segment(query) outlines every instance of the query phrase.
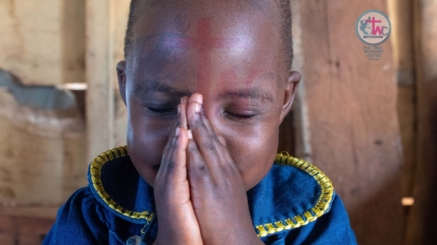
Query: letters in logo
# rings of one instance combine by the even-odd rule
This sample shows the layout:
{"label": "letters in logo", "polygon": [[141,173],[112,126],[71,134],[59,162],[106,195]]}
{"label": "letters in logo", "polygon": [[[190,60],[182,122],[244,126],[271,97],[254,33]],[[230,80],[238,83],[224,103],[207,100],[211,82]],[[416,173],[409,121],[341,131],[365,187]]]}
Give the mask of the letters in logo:
{"label": "letters in logo", "polygon": [[356,23],[356,31],[357,35],[362,42],[368,45],[379,45],[383,43],[387,40],[390,35],[391,31],[391,24],[389,19],[383,12],[376,10],[370,10],[363,13],[358,19]]}

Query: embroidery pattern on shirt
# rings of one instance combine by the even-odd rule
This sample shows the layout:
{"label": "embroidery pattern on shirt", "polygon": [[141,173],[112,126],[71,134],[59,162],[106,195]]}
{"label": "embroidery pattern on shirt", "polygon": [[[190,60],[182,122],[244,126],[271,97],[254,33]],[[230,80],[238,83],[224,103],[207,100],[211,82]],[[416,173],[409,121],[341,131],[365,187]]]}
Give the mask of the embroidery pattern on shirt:
{"label": "embroidery pattern on shirt", "polygon": [[[270,223],[259,225],[254,228],[256,228],[258,237],[263,237],[286,230],[294,229],[306,225],[311,222],[315,221],[318,217],[322,216],[329,208],[334,195],[334,189],[330,180],[324,173],[315,166],[303,160],[288,155],[288,153],[282,153],[276,155],[275,164],[277,165],[292,166],[304,171],[313,177],[317,182],[321,188],[321,193],[314,207],[300,215],[297,215],[291,218]],[[104,164],[117,158],[128,156],[128,151],[127,146],[122,146],[105,152],[101,154],[92,161],[90,168],[91,181],[94,188],[102,200],[113,210],[127,217],[135,219],[144,219],[150,223],[154,217],[154,213],[149,211],[133,211],[125,209],[119,205],[108,195],[103,186],[101,179],[101,172]]]}

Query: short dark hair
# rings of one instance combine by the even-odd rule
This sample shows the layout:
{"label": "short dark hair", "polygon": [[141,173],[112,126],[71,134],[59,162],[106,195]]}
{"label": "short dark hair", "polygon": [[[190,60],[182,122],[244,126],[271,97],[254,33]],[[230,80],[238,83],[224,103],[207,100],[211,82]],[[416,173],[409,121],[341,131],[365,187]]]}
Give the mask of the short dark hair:
{"label": "short dark hair", "polygon": [[[291,28],[292,20],[291,8],[290,4],[290,0],[274,0],[280,10],[280,20],[282,31],[282,37],[283,41],[287,54],[287,59],[288,67],[292,68],[291,67],[293,59],[293,53],[292,32]],[[134,23],[148,8],[152,8],[156,4],[163,0],[131,0],[129,14],[128,22],[126,32],[124,48],[124,55],[125,59],[126,59],[131,49],[132,44],[134,35],[133,30]],[[265,0],[245,0],[250,4],[255,7],[265,15],[271,16],[273,12],[270,10],[272,5]]]}

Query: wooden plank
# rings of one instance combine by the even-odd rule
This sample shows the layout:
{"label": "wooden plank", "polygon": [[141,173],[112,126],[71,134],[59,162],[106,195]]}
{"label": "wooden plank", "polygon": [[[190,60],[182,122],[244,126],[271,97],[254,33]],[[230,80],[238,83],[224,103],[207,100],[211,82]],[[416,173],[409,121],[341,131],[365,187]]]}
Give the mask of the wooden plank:
{"label": "wooden plank", "polygon": [[32,218],[28,218],[8,216],[3,216],[3,214],[0,218],[0,233],[21,234],[26,234],[43,235],[47,234],[50,229],[53,225],[55,221],[54,219]]}
{"label": "wooden plank", "polygon": [[92,160],[96,155],[113,147],[126,144],[126,110],[118,92],[118,86],[115,69],[116,63],[124,58],[124,53],[123,49],[124,45],[125,30],[127,23],[130,1],[104,0],[87,0],[87,54],[86,58],[87,80],[88,86],[86,103],[88,134],[88,160]]}
{"label": "wooden plank", "polygon": [[401,204],[400,171],[402,161],[400,137],[396,106],[397,87],[390,42],[383,43],[384,52],[380,61],[369,61],[363,52],[363,44],[356,36],[354,27],[357,19],[365,10],[376,9],[386,12],[386,1],[373,0],[351,4],[347,1],[307,0],[301,2],[303,39],[305,91],[310,131],[311,157],[314,163],[327,173],[348,209],[353,227],[359,244],[401,244],[403,225],[403,216]]}
{"label": "wooden plank", "polygon": [[[44,110],[26,107],[18,103],[11,94],[6,91],[0,91],[0,137],[0,195],[0,207],[59,207],[73,191],[86,183],[83,150],[82,146],[85,138],[83,120],[76,109],[61,111]],[[72,166],[83,166],[82,168]],[[66,185],[72,188],[64,187]],[[70,178],[67,176],[75,176]]]}
{"label": "wooden plank", "polygon": [[17,244],[22,245],[32,245],[41,244],[43,238],[49,231],[55,221],[54,219],[28,218],[9,216],[0,215],[0,243],[3,245],[13,245]]}
{"label": "wooden plank", "polygon": [[280,124],[279,137],[278,152],[282,152],[285,151],[294,156],[295,154],[295,129],[293,124],[294,120],[293,116],[293,112],[291,111],[284,119],[281,125]]}
{"label": "wooden plank", "polygon": [[409,227],[407,235],[406,244],[437,244],[437,233],[434,231],[437,226],[437,211],[435,207],[437,200],[435,193],[437,182],[435,176],[437,169],[437,71],[436,67],[437,61],[437,1],[417,0],[414,1],[415,31],[415,61],[417,65],[416,73],[417,75],[417,115],[418,125],[417,162],[414,192],[415,202],[408,220]]}
{"label": "wooden plank", "polygon": [[414,85],[414,48],[413,27],[414,23],[413,18],[413,0],[387,0],[388,6],[388,12],[392,25],[392,31],[390,40],[393,47],[393,51],[394,63],[396,67],[396,71],[398,84],[405,86]]}
{"label": "wooden plank", "polygon": [[85,19],[85,0],[77,0],[73,1],[67,0],[56,0],[61,2],[61,21],[58,22],[62,25],[61,41],[62,43],[62,83],[85,83]]}
{"label": "wooden plank", "polygon": [[9,216],[13,217],[30,218],[28,217],[39,219],[48,219],[55,220],[59,209],[60,205],[47,206],[33,207],[29,205],[30,206],[0,207],[0,216]]}
{"label": "wooden plank", "polygon": [[398,86],[398,110],[401,134],[402,138],[403,151],[404,165],[402,171],[402,197],[413,197],[413,191],[417,159],[417,111],[416,90],[415,86],[403,85]]}
{"label": "wooden plank", "polygon": [[13,234],[1,234],[0,232],[0,244],[5,245],[14,245],[18,244],[18,238]]}
{"label": "wooden plank", "polygon": [[110,9],[110,1],[106,0],[87,0],[86,5],[86,64],[86,77],[88,88],[86,95],[87,134],[88,150],[88,159],[89,161],[102,152],[108,150],[113,146],[114,130],[114,92],[112,80],[110,77],[111,71],[115,72],[115,67],[111,61],[111,40],[110,36],[111,32]]}
{"label": "wooden plank", "polygon": [[392,25],[392,31],[390,40],[393,46],[393,54],[397,77],[398,86],[398,111],[402,140],[403,148],[404,166],[402,172],[402,196],[407,197],[412,197],[415,172],[416,158],[417,131],[416,118],[416,86],[414,76],[414,72],[415,66],[414,61],[413,14],[413,0],[388,0],[389,14]]}
{"label": "wooden plank", "polygon": [[[299,85],[294,99],[292,111],[293,129],[293,142],[294,150],[293,148],[294,155],[307,161],[312,162],[310,157],[311,151],[311,146],[309,140],[309,135],[307,106],[305,96],[305,78],[303,77]],[[300,0],[292,0],[290,1],[292,16],[292,28],[293,50],[294,60],[293,58],[292,70],[296,71],[303,72],[304,61],[304,57],[302,45],[302,13]]]}
{"label": "wooden plank", "polygon": [[[13,0],[9,1],[0,1],[0,14],[2,17],[0,24],[0,33],[2,33],[2,38],[0,38],[0,48],[3,52],[0,56],[0,65],[3,69],[11,71],[22,79],[23,83],[30,85],[56,85],[71,81],[78,82],[83,82],[84,73],[84,69],[83,65],[84,61],[83,53],[84,41],[84,34],[83,15],[84,9],[80,9],[81,4],[84,0],[71,1],[67,0],[46,0],[32,1]],[[68,4],[68,8],[63,8]]]}
{"label": "wooden plank", "polygon": [[[130,1],[111,0],[112,24],[113,48],[112,50],[113,54],[112,56],[114,64],[124,59],[124,41],[129,12]],[[115,95],[114,136],[114,145],[117,146],[126,145],[127,112],[126,107],[122,99],[118,89],[118,85],[117,78],[115,72],[111,78],[113,81],[115,91]]]}

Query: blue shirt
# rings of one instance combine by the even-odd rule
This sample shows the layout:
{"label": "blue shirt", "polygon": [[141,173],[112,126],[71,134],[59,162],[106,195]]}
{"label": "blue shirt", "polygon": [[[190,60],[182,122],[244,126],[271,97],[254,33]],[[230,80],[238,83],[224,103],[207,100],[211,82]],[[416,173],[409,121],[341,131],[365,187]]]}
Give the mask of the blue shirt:
{"label": "blue shirt", "polygon": [[[143,244],[152,244],[156,238],[158,227],[154,202],[153,189],[140,176],[132,164],[126,147],[119,147],[99,155],[90,165],[88,176],[89,185],[75,192],[59,210],[56,222],[42,244],[109,244],[114,245],[126,244],[136,240],[141,240]],[[253,188],[247,192],[250,211],[254,227],[261,240],[266,244],[356,244],[355,236],[351,228],[348,216],[341,200],[335,192],[329,178],[314,166],[302,160],[286,155],[278,154],[274,164],[268,174]]]}

